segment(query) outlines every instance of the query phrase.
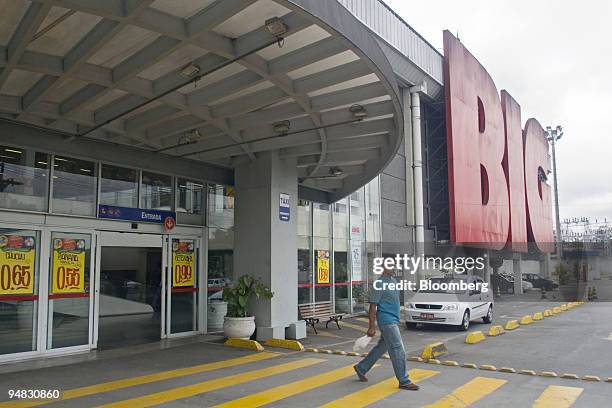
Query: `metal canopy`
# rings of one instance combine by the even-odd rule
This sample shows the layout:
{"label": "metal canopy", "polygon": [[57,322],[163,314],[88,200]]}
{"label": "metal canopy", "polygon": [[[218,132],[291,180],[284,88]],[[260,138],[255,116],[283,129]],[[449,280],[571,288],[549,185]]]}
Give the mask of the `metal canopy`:
{"label": "metal canopy", "polygon": [[[397,85],[388,61],[367,29],[336,1],[282,0],[16,0],[4,2],[0,22],[0,114],[3,118],[65,133],[67,142],[81,138],[127,145],[187,160],[196,160],[231,168],[240,160],[257,160],[258,152],[279,148],[281,156],[297,156],[299,184],[331,193],[329,197],[338,199],[368,182],[390,161],[401,141],[402,118]],[[279,17],[281,34],[276,38],[268,21]]]}

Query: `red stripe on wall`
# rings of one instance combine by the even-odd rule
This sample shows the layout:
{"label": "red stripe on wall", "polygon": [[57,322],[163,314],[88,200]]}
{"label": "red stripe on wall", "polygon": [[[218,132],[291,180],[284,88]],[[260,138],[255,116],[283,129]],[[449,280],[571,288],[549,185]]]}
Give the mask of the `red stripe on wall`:
{"label": "red stripe on wall", "polygon": [[37,295],[1,295],[0,297],[0,301],[4,300],[5,301],[34,301],[38,300],[39,296]]}
{"label": "red stripe on wall", "polygon": [[192,287],[180,287],[178,288],[172,288],[171,291],[173,293],[178,293],[193,292],[197,292],[198,288]]}
{"label": "red stripe on wall", "polygon": [[58,293],[56,294],[49,294],[48,298],[51,299],[55,299],[74,298],[89,298],[91,294],[87,293]]}

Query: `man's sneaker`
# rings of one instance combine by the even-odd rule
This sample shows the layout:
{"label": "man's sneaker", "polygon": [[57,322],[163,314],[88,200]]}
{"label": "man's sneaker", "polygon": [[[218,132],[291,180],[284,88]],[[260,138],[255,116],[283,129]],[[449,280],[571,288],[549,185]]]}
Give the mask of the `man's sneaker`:
{"label": "man's sneaker", "polygon": [[357,366],[358,365],[353,366],[353,367],[360,381],[365,382],[369,381],[368,380],[366,376],[360,372]]}
{"label": "man's sneaker", "polygon": [[401,389],[415,391],[419,390],[419,386],[413,383],[409,383],[405,384],[400,384],[399,387]]}

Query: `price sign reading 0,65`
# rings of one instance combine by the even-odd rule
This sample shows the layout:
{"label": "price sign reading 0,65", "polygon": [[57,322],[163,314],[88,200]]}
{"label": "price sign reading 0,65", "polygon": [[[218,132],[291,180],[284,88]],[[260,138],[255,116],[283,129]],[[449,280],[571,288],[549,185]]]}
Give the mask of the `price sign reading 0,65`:
{"label": "price sign reading 0,65", "polygon": [[35,238],[30,236],[12,235],[0,235],[0,295],[22,295],[34,293],[34,279],[36,254],[35,247]]}

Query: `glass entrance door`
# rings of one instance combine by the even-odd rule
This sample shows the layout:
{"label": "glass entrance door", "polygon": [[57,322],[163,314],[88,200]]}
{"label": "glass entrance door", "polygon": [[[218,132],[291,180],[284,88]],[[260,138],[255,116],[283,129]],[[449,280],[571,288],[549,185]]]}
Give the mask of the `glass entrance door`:
{"label": "glass entrance door", "polygon": [[201,317],[198,306],[202,297],[201,293],[200,260],[200,240],[192,237],[167,236],[167,252],[168,265],[166,277],[166,330],[168,337],[174,337],[196,333],[201,325]]}
{"label": "glass entrance door", "polygon": [[164,335],[164,271],[166,267],[165,252],[161,235],[111,232],[101,232],[97,258],[96,291],[96,321],[94,325],[95,348],[104,349],[123,347],[159,341]]}

